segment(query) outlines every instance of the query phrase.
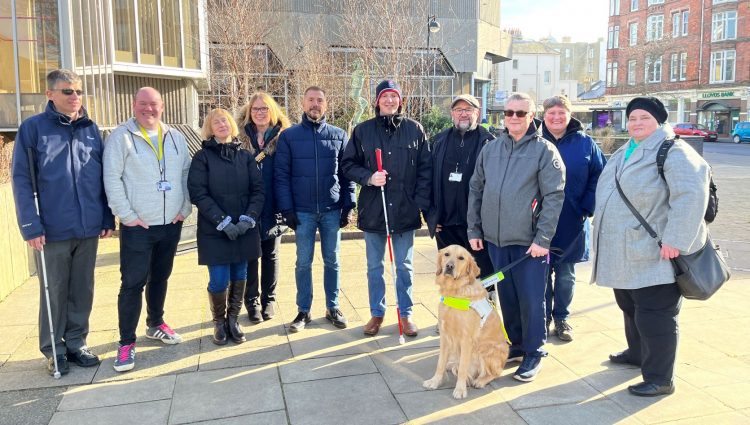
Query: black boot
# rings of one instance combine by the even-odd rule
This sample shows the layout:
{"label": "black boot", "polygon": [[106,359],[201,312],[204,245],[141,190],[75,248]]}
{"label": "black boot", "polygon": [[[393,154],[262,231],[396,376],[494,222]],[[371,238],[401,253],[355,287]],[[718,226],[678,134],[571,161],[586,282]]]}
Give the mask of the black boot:
{"label": "black boot", "polygon": [[257,275],[257,270],[255,271],[255,275],[250,275],[250,270],[248,270],[248,276],[251,278],[247,281],[244,296],[244,304],[248,314],[249,321],[253,324],[260,324],[264,319],[261,313],[261,309],[259,299],[259,285]]}
{"label": "black boot", "polygon": [[227,291],[225,290],[218,293],[213,293],[209,292],[209,300],[214,324],[213,343],[217,345],[223,345],[227,344],[226,321]]}
{"label": "black boot", "polygon": [[229,289],[227,316],[227,325],[229,336],[235,343],[242,343],[246,341],[244,334],[238,322],[238,318],[242,305],[246,281],[244,280],[230,282]]}

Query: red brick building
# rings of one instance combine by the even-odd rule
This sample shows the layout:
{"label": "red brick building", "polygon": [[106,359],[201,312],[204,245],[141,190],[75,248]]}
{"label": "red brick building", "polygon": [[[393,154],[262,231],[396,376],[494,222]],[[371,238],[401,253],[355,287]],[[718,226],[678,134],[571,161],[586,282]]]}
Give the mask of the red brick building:
{"label": "red brick building", "polygon": [[609,0],[609,12],[606,68],[607,96],[610,101],[610,110],[601,112],[598,121],[610,120],[615,127],[624,128],[624,107],[635,96],[647,94],[658,96],[670,110],[670,123],[689,122],[703,124],[727,136],[737,122],[747,121],[750,92],[750,0]]}

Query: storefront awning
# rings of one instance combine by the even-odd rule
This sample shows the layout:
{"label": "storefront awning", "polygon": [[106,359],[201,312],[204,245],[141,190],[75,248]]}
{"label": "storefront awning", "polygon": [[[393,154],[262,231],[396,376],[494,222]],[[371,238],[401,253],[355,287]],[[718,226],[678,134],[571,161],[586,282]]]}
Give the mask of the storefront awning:
{"label": "storefront awning", "polygon": [[714,101],[710,102],[707,102],[698,109],[705,111],[728,111],[733,108],[723,102],[719,101]]}

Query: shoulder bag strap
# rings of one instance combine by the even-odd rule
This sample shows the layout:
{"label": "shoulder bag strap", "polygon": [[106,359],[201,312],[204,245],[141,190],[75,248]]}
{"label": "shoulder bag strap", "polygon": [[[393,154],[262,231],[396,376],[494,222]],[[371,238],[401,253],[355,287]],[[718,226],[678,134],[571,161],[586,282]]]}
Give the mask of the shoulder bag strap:
{"label": "shoulder bag strap", "polygon": [[619,193],[622,199],[631,212],[649,234],[650,236],[658,241],[659,246],[661,246],[661,240],[659,239],[657,234],[654,230],[646,221],[630,202],[624,193],[619,183],[619,179],[616,177],[616,186]]}

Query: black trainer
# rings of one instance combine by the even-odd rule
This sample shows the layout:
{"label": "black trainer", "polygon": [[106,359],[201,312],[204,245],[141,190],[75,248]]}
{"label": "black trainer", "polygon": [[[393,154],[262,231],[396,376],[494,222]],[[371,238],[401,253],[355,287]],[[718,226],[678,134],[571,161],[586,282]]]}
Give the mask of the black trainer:
{"label": "black trainer", "polygon": [[326,319],[330,321],[334,326],[340,329],[343,329],[347,327],[347,321],[344,316],[342,312],[337,308],[333,308],[326,311]]}
{"label": "black trainer", "polygon": [[100,362],[99,358],[90,351],[88,347],[82,347],[76,352],[67,352],[67,361],[72,362],[81,367],[90,367],[97,366]]}
{"label": "black trainer", "polygon": [[292,322],[289,327],[289,331],[293,333],[299,332],[300,330],[304,329],[307,324],[311,322],[311,318],[309,312],[299,312],[298,314]]}
{"label": "black trainer", "polygon": [[[69,365],[65,354],[58,354],[57,356],[58,370],[61,375],[65,375],[69,373]],[[49,357],[48,362],[47,369],[50,376],[54,376],[55,368],[54,361],[54,357]]]}
{"label": "black trainer", "polygon": [[541,368],[541,357],[537,356],[530,356],[526,355],[523,359],[520,367],[516,371],[513,376],[514,379],[524,382],[529,382],[534,380],[539,372]]}

